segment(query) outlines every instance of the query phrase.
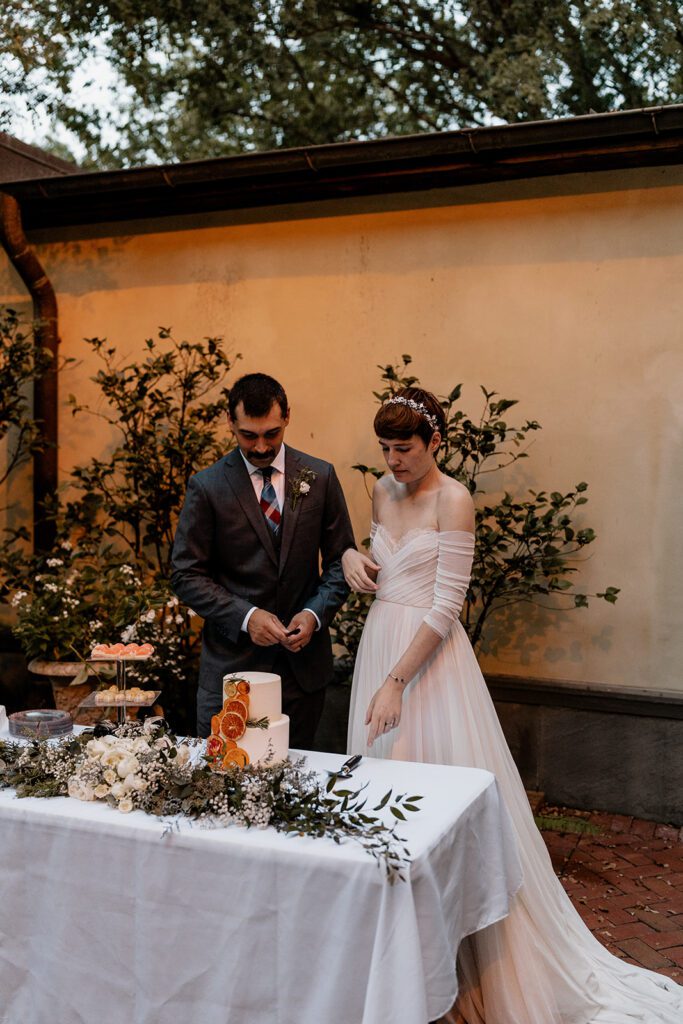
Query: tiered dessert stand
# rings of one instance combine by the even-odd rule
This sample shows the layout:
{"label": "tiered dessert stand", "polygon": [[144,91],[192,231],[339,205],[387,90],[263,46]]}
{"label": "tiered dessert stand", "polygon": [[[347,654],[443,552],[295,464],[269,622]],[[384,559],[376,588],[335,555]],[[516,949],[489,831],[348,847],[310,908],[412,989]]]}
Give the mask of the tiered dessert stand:
{"label": "tiered dessert stand", "polygon": [[107,657],[87,658],[87,664],[115,664],[117,694],[113,694],[109,699],[103,699],[103,691],[95,691],[87,696],[80,704],[78,708],[102,708],[117,707],[117,724],[124,724],[127,720],[127,708],[132,707],[139,708],[153,705],[161,693],[160,689],[148,691],[148,697],[142,700],[138,699],[129,699],[126,695],[129,691],[127,687],[126,667],[129,662],[138,663],[148,659],[151,655],[139,656],[114,655]]}

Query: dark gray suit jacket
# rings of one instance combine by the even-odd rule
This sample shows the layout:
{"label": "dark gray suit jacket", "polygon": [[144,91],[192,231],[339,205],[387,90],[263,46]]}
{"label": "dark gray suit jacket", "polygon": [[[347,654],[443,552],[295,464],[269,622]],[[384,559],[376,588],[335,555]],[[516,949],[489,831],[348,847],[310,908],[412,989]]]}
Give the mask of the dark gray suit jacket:
{"label": "dark gray suit jacket", "polygon": [[[348,594],[341,567],[340,557],[346,548],[356,546],[342,489],[331,464],[285,447],[285,487],[279,552],[260,508],[244,461],[238,449],[189,479],[185,501],[177,527],[172,557],[172,587],[180,599],[204,619],[199,685],[210,692],[221,693],[223,675],[230,671],[271,670],[278,655],[284,652],[299,686],[310,693],[331,682],[333,665],[329,625]],[[247,612],[253,605],[276,614],[284,624],[307,606],[316,613],[322,625],[305,648],[292,655],[281,646],[259,647],[240,628]],[[294,511],[291,506],[291,485],[305,466],[316,475],[307,494],[300,496]]]}

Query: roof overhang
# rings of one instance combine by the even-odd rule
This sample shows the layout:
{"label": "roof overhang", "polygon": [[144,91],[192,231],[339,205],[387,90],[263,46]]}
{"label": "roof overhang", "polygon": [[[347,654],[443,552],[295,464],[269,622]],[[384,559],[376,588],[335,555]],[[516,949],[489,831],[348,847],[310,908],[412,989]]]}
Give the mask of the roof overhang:
{"label": "roof overhang", "polygon": [[20,201],[26,228],[37,228],[131,220],[364,196],[393,194],[571,173],[678,164],[683,163],[683,104],[645,109],[439,133],[262,152],[208,160],[110,171],[63,174],[58,177],[16,181],[0,186]]}

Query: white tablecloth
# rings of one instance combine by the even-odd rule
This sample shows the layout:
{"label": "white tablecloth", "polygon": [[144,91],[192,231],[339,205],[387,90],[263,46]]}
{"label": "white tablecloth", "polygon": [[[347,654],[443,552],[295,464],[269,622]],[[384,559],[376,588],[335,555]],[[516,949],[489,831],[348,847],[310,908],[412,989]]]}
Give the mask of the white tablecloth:
{"label": "white tablecloth", "polygon": [[[139,811],[126,815],[104,805],[67,799],[16,799],[11,792],[0,792],[0,1024],[426,1024],[450,1009],[456,995],[455,959],[461,938],[507,915],[509,901],[522,879],[514,841],[492,774],[479,770],[366,759],[352,776],[356,785],[370,779],[370,806],[392,786],[395,793],[424,794],[421,811],[400,827],[413,857],[406,882],[390,886],[375,861],[356,844],[289,836],[271,830],[207,829],[188,823],[164,836],[162,822]],[[338,768],[343,758],[327,754],[308,754],[310,766],[318,770]]]}

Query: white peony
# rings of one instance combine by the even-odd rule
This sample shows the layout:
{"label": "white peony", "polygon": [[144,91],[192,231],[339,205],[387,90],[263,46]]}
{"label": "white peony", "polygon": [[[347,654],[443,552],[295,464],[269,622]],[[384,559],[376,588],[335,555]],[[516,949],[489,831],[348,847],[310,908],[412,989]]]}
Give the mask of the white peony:
{"label": "white peony", "polygon": [[137,758],[134,755],[128,754],[123,756],[116,766],[118,774],[121,778],[126,778],[126,776],[136,773],[140,769],[140,764]]}
{"label": "white peony", "polygon": [[124,781],[116,781],[111,787],[111,795],[118,800],[127,796],[129,792],[129,788]]}

